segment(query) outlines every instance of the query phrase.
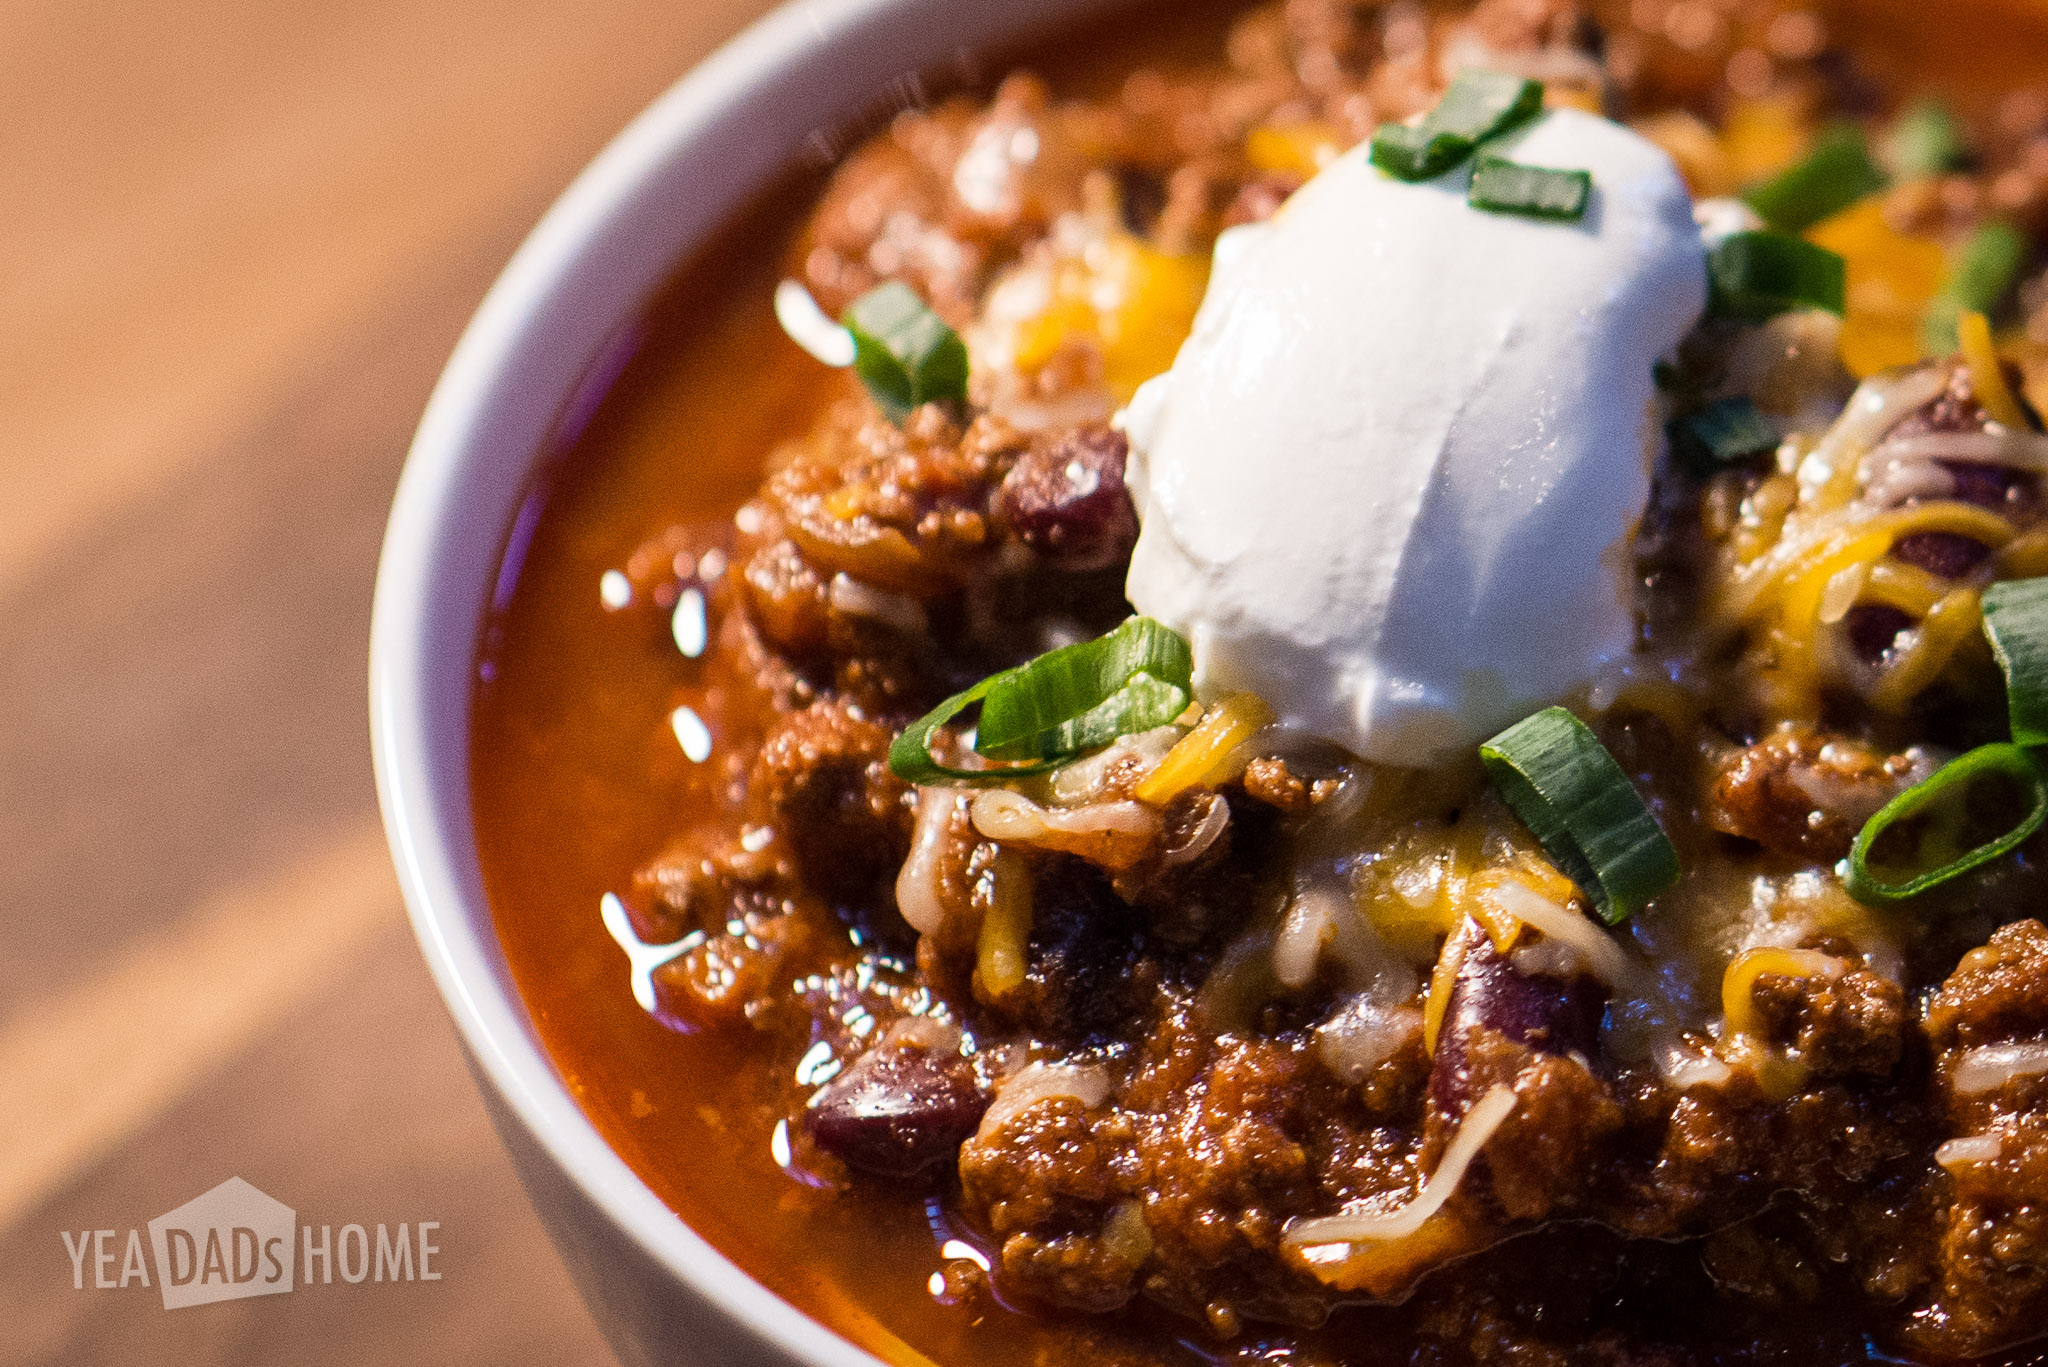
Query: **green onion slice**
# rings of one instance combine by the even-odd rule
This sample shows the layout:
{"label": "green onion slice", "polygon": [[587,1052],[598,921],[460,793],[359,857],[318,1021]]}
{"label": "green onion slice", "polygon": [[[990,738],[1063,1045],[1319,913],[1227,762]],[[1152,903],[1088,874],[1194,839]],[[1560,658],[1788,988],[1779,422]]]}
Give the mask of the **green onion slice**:
{"label": "green onion slice", "polygon": [[1503,73],[1468,69],[1457,76],[1438,104],[1416,125],[1384,123],[1374,132],[1369,155],[1373,164],[1399,179],[1410,181],[1433,179],[1464,161],[1479,144],[1535,116],[1542,108],[1543,84]]}
{"label": "green onion slice", "polygon": [[[1102,638],[1057,649],[1015,668],[999,673],[948,699],[903,732],[892,745],[888,761],[891,772],[911,783],[990,784],[1048,771],[1119,737],[1164,725],[1185,712],[1192,697],[1192,659],[1187,640],[1151,618],[1133,617]],[[933,734],[976,702],[982,704],[974,748],[977,754],[995,761],[1020,761],[983,769],[960,769],[939,764],[929,752]]]}
{"label": "green onion slice", "polygon": [[2026,233],[2010,222],[1996,219],[1979,227],[1956,255],[1949,279],[1929,309],[1922,339],[1930,352],[1943,355],[1953,352],[1957,347],[1956,322],[1960,312],[1969,311],[1991,314],[2004,302],[2022,275],[2032,253],[2032,243]]}
{"label": "green onion slice", "polygon": [[1496,155],[1481,153],[1475,164],[1467,202],[1483,210],[1571,222],[1583,217],[1590,197],[1591,177],[1589,171],[1553,169],[1524,165]]}
{"label": "green onion slice", "polygon": [[[1887,803],[1864,826],[1852,846],[1844,885],[1851,896],[1868,905],[1904,902],[2010,852],[2048,820],[2048,774],[2031,752],[2017,744],[1995,743],[1968,752]],[[1986,828],[2001,832],[1973,845],[1965,843]]]}
{"label": "green onion slice", "polygon": [[855,371],[884,414],[899,425],[919,405],[937,400],[966,398],[968,355],[962,339],[908,286],[892,279],[865,294],[848,306],[840,319],[855,340]]}
{"label": "green onion slice", "polygon": [[1743,197],[1770,226],[1784,233],[1798,233],[1886,186],[1889,178],[1871,159],[1862,132],[1851,124],[1837,124],[1822,133],[1805,159],[1777,176],[1748,190]]}
{"label": "green onion slice", "polygon": [[1630,780],[1592,731],[1566,709],[1553,706],[1506,729],[1481,746],[1480,755],[1492,784],[1561,868],[1587,894],[1605,923],[1618,924],[1679,877],[1678,854]]}
{"label": "green onion slice", "polygon": [[1885,141],[1885,151],[1896,174],[1905,179],[1927,178],[1962,169],[1970,163],[1970,150],[1960,125],[1951,109],[1940,100],[1929,98],[1917,102],[1902,113],[1894,123]]}
{"label": "green onion slice", "polygon": [[1844,308],[1846,269],[1841,255],[1787,234],[1760,231],[1731,234],[1709,253],[1710,311],[1756,323],[1794,308],[1815,307],[1841,314]]}
{"label": "green onion slice", "polygon": [[1721,400],[1701,410],[1672,420],[1667,429],[1674,464],[1686,473],[1703,479],[1723,469],[1775,450],[1781,441],[1776,429],[1744,396]]}
{"label": "green onion slice", "polygon": [[1986,588],[1982,600],[1983,628],[2006,679],[2011,738],[2018,746],[2048,746],[2048,578],[2001,581]]}
{"label": "green onion slice", "polygon": [[1386,123],[1376,129],[1371,142],[1369,156],[1372,163],[1398,179],[1415,182],[1431,179],[1450,170],[1472,153],[1473,143],[1455,134],[1427,131],[1426,126]]}

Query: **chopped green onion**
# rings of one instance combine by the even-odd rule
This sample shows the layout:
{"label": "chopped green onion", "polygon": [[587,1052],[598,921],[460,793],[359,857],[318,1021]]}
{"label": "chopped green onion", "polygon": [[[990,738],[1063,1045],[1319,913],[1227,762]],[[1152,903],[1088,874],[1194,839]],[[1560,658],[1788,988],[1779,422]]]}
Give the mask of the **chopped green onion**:
{"label": "chopped green onion", "polygon": [[1563,707],[1551,707],[1511,726],[1481,746],[1480,755],[1492,784],[1561,868],[1591,900],[1602,919],[1611,925],[1620,923],[1680,875],[1677,852],[1629,779],[1593,732]]}
{"label": "chopped green onion", "polygon": [[[1119,737],[1163,725],[1185,712],[1192,697],[1192,659],[1186,639],[1152,619],[1135,616],[1102,638],[1057,649],[1015,668],[999,673],[948,699],[903,732],[891,746],[888,761],[891,772],[911,783],[988,784],[1048,771]],[[981,706],[974,751],[996,761],[1024,761],[981,770],[943,766],[931,757],[933,733],[978,701]]]}
{"label": "chopped green onion", "polygon": [[1960,125],[1950,108],[1938,99],[1928,98],[1917,102],[1902,113],[1894,123],[1885,141],[1885,151],[1895,173],[1903,179],[1922,179],[1961,169],[1970,163],[1970,151]]}
{"label": "chopped green onion", "polygon": [[1102,638],[1050,651],[1023,667],[1019,675],[986,696],[977,730],[976,750],[986,757],[1003,760],[1035,760],[1092,749],[1129,732],[1162,725],[1186,710],[1191,697],[1192,658],[1185,638],[1151,618],[1133,617]]}
{"label": "chopped green onion", "polygon": [[1374,132],[1369,159],[1393,177],[1409,181],[1433,179],[1464,161],[1479,144],[1535,116],[1542,108],[1543,84],[1499,72],[1467,70],[1460,73],[1437,105],[1416,125],[1384,123]]}
{"label": "chopped green onion", "polygon": [[1772,227],[1784,233],[1798,233],[1886,186],[1888,177],[1871,159],[1862,132],[1851,124],[1837,124],[1822,133],[1805,159],[1768,181],[1751,188],[1742,198]]}
{"label": "chopped green onion", "polygon": [[2008,221],[1994,220],[1979,227],[1956,256],[1949,279],[1929,310],[1924,327],[1924,342],[1930,352],[1943,355],[1954,351],[1957,345],[1956,321],[1961,312],[1995,313],[2021,277],[2033,249],[2028,235]]}
{"label": "chopped green onion", "polygon": [[1459,72],[1437,106],[1425,116],[1424,125],[1463,136],[1476,145],[1540,113],[1544,90],[1543,83],[1507,73],[1469,69]]}
{"label": "chopped green onion", "polygon": [[[1865,824],[1852,846],[1844,885],[1851,896],[1870,905],[1903,902],[2010,852],[2048,820],[2048,774],[2029,750],[2012,743],[1995,743],[1968,752],[1891,800]],[[2001,812],[1995,827],[2002,832],[1974,846],[1963,846],[1969,828],[1989,826],[1980,809],[1992,803],[2009,803],[2015,789],[2023,805],[2020,816],[2008,823]],[[1877,858],[1879,843],[1895,831],[1912,846],[1903,860]],[[1986,803],[1986,780],[1993,788]]]}
{"label": "chopped green onion", "polygon": [[1467,139],[1450,133],[1427,131],[1425,127],[1386,122],[1377,128],[1372,139],[1369,155],[1372,163],[1398,179],[1417,182],[1431,179],[1450,170],[1470,155],[1474,145]]}
{"label": "chopped green onion", "polygon": [[1495,155],[1481,154],[1476,161],[1467,202],[1483,210],[1565,221],[1582,219],[1590,197],[1591,177],[1589,171],[1554,169],[1523,165]]}
{"label": "chopped green onion", "polygon": [[1794,308],[1815,307],[1841,314],[1844,308],[1846,269],[1842,256],[1797,237],[1771,232],[1741,232],[1728,236],[1709,253],[1710,310],[1717,314],[1758,322]]}
{"label": "chopped green onion", "polygon": [[2048,745],[2048,578],[2001,581],[1986,588],[1982,598],[1983,628],[2006,679],[2011,739],[2017,744],[2030,747]]}
{"label": "chopped green onion", "polygon": [[1775,450],[1781,441],[1776,429],[1746,397],[1723,399],[1699,411],[1674,419],[1667,428],[1673,462],[1683,472],[1703,479],[1726,467]]}
{"label": "chopped green onion", "polygon": [[886,417],[899,424],[917,407],[939,399],[965,399],[969,361],[963,341],[909,286],[892,279],[865,294],[848,306],[840,319],[855,339],[855,371]]}

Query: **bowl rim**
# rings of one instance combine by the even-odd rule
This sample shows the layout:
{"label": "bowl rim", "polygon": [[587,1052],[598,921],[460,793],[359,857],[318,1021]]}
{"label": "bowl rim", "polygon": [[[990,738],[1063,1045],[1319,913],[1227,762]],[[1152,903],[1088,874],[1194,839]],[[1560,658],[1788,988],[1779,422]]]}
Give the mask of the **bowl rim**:
{"label": "bowl rim", "polygon": [[[816,1367],[879,1367],[879,1360],[771,1292],[669,1209],[606,1142],[572,1097],[539,1040],[500,951],[476,853],[470,810],[467,734],[475,643],[485,623],[489,584],[450,583],[441,572],[454,538],[490,534],[492,567],[506,557],[507,522],[465,512],[465,487],[515,468],[521,489],[556,446],[548,434],[524,452],[490,451],[492,409],[505,405],[526,365],[592,281],[593,254],[647,252],[631,224],[684,149],[719,135],[721,121],[837,49],[893,43],[907,52],[898,76],[931,70],[946,58],[1016,41],[1131,0],[1007,0],[1003,6],[959,5],[953,0],[789,0],[731,38],[657,97],[586,166],[532,230],[486,294],[432,391],[399,479],[378,565],[369,649],[369,713],[376,786],[386,836],[416,939],[479,1079],[608,1222],[682,1284],[795,1363]],[[599,302],[605,341],[586,340],[583,375],[552,402],[542,432],[554,432],[650,294],[711,233],[801,155],[803,138],[765,153],[769,174],[734,173],[681,251],[623,268],[644,278],[623,288],[626,304]],[[839,100],[813,130],[857,117],[885,91],[843,74]],[[449,671],[450,642],[436,630],[460,625],[461,669]]]}

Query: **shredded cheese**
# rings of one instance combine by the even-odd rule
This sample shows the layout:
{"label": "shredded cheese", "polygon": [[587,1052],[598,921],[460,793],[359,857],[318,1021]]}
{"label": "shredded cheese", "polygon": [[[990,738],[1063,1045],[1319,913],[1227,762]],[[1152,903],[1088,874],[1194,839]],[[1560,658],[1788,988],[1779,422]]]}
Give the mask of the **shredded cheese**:
{"label": "shredded cheese", "polygon": [[1886,512],[1873,517],[1859,517],[1854,509],[1819,511],[1801,509],[1787,519],[1783,533],[1771,548],[1734,572],[1716,604],[1716,616],[1730,626],[1756,621],[1778,607],[1798,585],[1818,573],[1822,585],[1838,571],[1859,560],[1883,556],[1897,537],[1912,531],[1938,530],[1990,534],[2000,546],[2012,536],[2009,524],[1986,510],[1952,501],[1939,501]]}
{"label": "shredded cheese", "polygon": [[1282,1235],[1284,1244],[1302,1252],[1312,1265],[1320,1260],[1307,1252],[1321,1246],[1384,1243],[1412,1236],[1447,1203],[1480,1151],[1516,1107],[1518,1099],[1511,1086],[1496,1085],[1472,1106],[1447,1146],[1437,1167],[1414,1198],[1395,1211],[1384,1213],[1353,1212],[1291,1221]]}
{"label": "shredded cheese", "polygon": [[1614,988],[1624,988],[1638,977],[1633,962],[1616,941],[1574,907],[1545,896],[1520,881],[1510,880],[1500,883],[1492,894],[1496,904],[1523,924],[1540,932],[1545,938],[1571,948],[1581,960],[1586,971]]}
{"label": "shredded cheese", "polygon": [[1039,1101],[1056,1097],[1071,1097],[1081,1102],[1084,1108],[1093,1109],[1106,1099],[1110,1090],[1110,1077],[1102,1066],[1038,1061],[1029,1064],[997,1084],[997,1095],[978,1127],[977,1138],[985,1141],[997,1133],[1012,1118]]}
{"label": "shredded cheese", "polygon": [[1253,693],[1236,693],[1225,698],[1207,710],[1201,721],[1168,752],[1164,760],[1135,786],[1134,796],[1143,802],[1161,807],[1184,790],[1219,778],[1235,750],[1273,720],[1270,708]]}
{"label": "shredded cheese", "polygon": [[1934,1157],[1937,1164],[1950,1171],[1975,1164],[1995,1162],[2002,1156],[2003,1147],[2001,1137],[1995,1134],[1988,1134],[1950,1139],[1935,1149]]}
{"label": "shredded cheese", "polygon": [[2004,547],[1997,559],[1998,578],[2028,578],[2048,575],[2048,529],[2031,531],[2018,536]]}
{"label": "shredded cheese", "polygon": [[1261,171],[1296,176],[1304,180],[1312,177],[1345,150],[1346,143],[1340,131],[1328,124],[1311,121],[1301,121],[1281,124],[1262,124],[1252,129],[1245,141],[1245,158]]}
{"label": "shredded cheese", "polygon": [[1859,560],[1834,574],[1827,582],[1820,597],[1817,617],[1821,625],[1833,625],[1842,621],[1856,604],[1872,574],[1874,561]]}
{"label": "shredded cheese", "polygon": [[939,787],[922,787],[917,790],[916,817],[911,852],[900,870],[895,889],[898,909],[904,920],[921,935],[936,934],[946,917],[946,904],[941,885],[941,864],[950,836],[952,819],[964,807],[966,795],[959,790]]}
{"label": "shredded cheese", "polygon": [[1919,693],[1936,679],[1959,649],[1978,638],[1982,619],[1980,594],[1975,588],[1957,588],[1942,597],[1928,612],[1902,648],[1898,649],[1877,685],[1868,692],[1869,701],[1878,711],[1902,713]]}
{"label": "shredded cheese", "polygon": [[1951,590],[1948,582],[1920,567],[1905,562],[1887,559],[1875,563],[1871,568],[1858,601],[1894,607],[1916,617],[1924,617]]}
{"label": "shredded cheese", "polygon": [[2006,380],[1993,340],[1988,320],[1981,312],[1965,311],[1957,319],[1957,331],[1960,351],[1969,369],[1975,397],[1991,419],[2012,431],[2024,431],[2027,427],[2026,419]]}
{"label": "shredded cheese", "polygon": [[1724,973],[1722,988],[1722,1003],[1729,1036],[1754,1040],[1758,1035],[1763,1024],[1755,1008],[1754,992],[1757,979],[1766,974],[1789,977],[1833,979],[1848,971],[1850,965],[1842,959],[1815,950],[1764,946],[1746,950],[1733,959]]}
{"label": "shredded cheese", "polygon": [[1298,890],[1290,900],[1274,945],[1273,966],[1275,976],[1283,987],[1296,990],[1305,987],[1313,978],[1324,946],[1334,935],[1336,915],[1341,905],[1341,892],[1315,883]]}
{"label": "shredded cheese", "polygon": [[1947,386],[1947,376],[1940,368],[1929,368],[1894,377],[1881,376],[1863,382],[1853,394],[1842,415],[1803,461],[1798,472],[1803,498],[1818,508],[1832,510],[1846,506],[1854,496],[1863,455],[1906,415],[1936,399]]}
{"label": "shredded cheese", "polygon": [[1888,664],[1884,680],[1855,679],[1870,691],[1872,703],[1885,710],[1899,711],[1934,678],[1977,628],[1975,590],[1957,589],[1922,570],[1885,560],[1899,539],[1923,532],[1944,532],[1967,537],[1996,551],[2014,539],[2013,524],[1990,510],[1953,500],[1940,500],[1898,507],[1858,521],[1862,506],[1791,518],[1782,543],[1734,575],[1719,607],[1729,628],[1774,611],[1771,682],[1784,717],[1816,717],[1826,676],[1844,671],[1838,636],[1821,634],[1838,625],[1856,603],[1868,599],[1926,613],[1931,626]]}
{"label": "shredded cheese", "polygon": [[1427,1055],[1434,1056],[1438,1039],[1465,952],[1466,941],[1454,933],[1446,940],[1433,971],[1423,1013],[1424,1048]]}
{"label": "shredded cheese", "polygon": [[988,998],[1001,998],[1023,984],[1027,962],[1027,945],[1033,917],[1033,874],[1028,858],[1014,849],[1000,849],[990,872],[990,901],[984,915],[977,946],[976,984]]}
{"label": "shredded cheese", "polygon": [[969,811],[974,827],[983,836],[995,842],[1024,844],[1074,854],[1115,872],[1132,866],[1149,852],[1164,827],[1160,813],[1140,803],[1126,800],[1096,802],[1070,809],[1043,807],[1012,789],[988,787],[973,797]]}
{"label": "shredded cheese", "polygon": [[1959,1096],[1976,1096],[1997,1090],[2015,1078],[2048,1073],[2048,1040],[1979,1046],[1962,1053],[1950,1072],[1950,1085]]}

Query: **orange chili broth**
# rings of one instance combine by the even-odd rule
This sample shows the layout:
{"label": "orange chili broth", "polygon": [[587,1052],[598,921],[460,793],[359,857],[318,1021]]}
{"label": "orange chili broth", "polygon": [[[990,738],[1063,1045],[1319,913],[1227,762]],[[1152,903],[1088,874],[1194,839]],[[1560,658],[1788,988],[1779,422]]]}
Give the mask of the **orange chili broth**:
{"label": "orange chili broth", "polygon": [[[598,581],[648,539],[680,524],[699,548],[720,543],[776,443],[802,434],[841,387],[783,336],[772,317],[771,292],[822,176],[795,172],[746,209],[674,277],[647,312],[635,351],[583,430],[543,460],[528,499],[540,514],[522,558],[507,563],[517,587],[486,623],[472,729],[472,781],[482,869],[508,962],[545,1047],[581,1106],[607,1140],[670,1207],[770,1290],[887,1360],[913,1367],[1079,1361],[1143,1343],[1170,1355],[1181,1332],[1136,1307],[1110,1327],[989,1307],[975,1319],[933,1301],[925,1279],[943,1266],[934,1197],[869,1183],[834,1197],[792,1179],[770,1156],[771,1132],[784,1113],[786,1061],[749,1031],[680,1034],[641,1011],[628,993],[626,962],[600,925],[597,905],[714,801],[724,755],[741,752],[764,719],[740,714],[707,689],[706,670],[676,653],[660,613],[608,614],[599,606]],[[1970,113],[1988,113],[1984,93],[2048,70],[2048,3],[1990,0],[1965,6],[1970,24],[1903,0],[1816,5],[1877,75],[1904,93],[1939,87]],[[1233,3],[1202,0],[1167,7],[1172,22],[1146,24],[1143,12],[1077,28],[1052,44],[979,62],[990,73],[1028,65],[1066,94],[1102,94],[1127,68],[1217,60]],[[702,766],[684,758],[667,721],[680,703],[709,720],[719,751]]]}

